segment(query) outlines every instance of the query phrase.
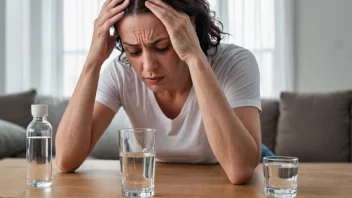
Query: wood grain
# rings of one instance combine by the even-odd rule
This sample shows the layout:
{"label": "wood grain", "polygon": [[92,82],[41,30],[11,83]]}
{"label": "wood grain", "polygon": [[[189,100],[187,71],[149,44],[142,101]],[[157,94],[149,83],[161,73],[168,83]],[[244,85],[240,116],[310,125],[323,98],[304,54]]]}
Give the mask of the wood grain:
{"label": "wood grain", "polygon": [[[24,159],[6,159],[0,161],[0,197],[109,197],[121,197],[119,165],[119,161],[113,160],[87,160],[74,174],[61,174],[54,164],[53,168],[54,179],[52,188],[44,189],[34,189],[26,186],[26,163]],[[156,163],[155,197],[212,197],[251,198],[264,197],[263,192],[263,182],[262,165],[258,166],[252,179],[245,185],[231,185],[222,169],[219,165],[198,165],[176,164],[164,164]],[[299,165],[298,186],[298,192],[297,197],[308,198],[343,198],[352,197],[352,164],[308,164],[302,163]]]}

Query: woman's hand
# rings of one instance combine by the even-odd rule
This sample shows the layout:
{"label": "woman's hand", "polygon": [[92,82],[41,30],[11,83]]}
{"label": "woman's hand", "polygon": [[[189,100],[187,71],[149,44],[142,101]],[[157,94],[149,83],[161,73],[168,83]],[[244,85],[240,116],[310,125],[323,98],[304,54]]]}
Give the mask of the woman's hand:
{"label": "woman's hand", "polygon": [[97,19],[94,22],[94,30],[91,44],[87,60],[94,62],[96,62],[100,65],[109,57],[113,50],[115,42],[118,36],[116,31],[112,37],[109,32],[110,27],[117,22],[122,18],[124,14],[124,10],[126,9],[129,4],[129,0],[106,0]]}
{"label": "woman's hand", "polygon": [[174,49],[178,55],[180,59],[186,62],[192,57],[197,56],[205,56],[200,46],[198,37],[196,33],[195,28],[192,23],[189,16],[185,13],[178,12],[169,5],[165,3],[161,0],[148,0],[145,4],[162,22],[166,28],[170,37],[171,42]]}

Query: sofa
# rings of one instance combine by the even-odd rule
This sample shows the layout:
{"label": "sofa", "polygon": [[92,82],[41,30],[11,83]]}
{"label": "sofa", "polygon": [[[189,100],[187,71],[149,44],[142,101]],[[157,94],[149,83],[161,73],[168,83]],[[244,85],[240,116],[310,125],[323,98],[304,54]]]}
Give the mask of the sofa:
{"label": "sofa", "polygon": [[[262,110],[260,114],[262,135],[262,143],[277,155],[298,157],[301,162],[352,162],[352,91],[337,91],[328,93],[300,93],[282,92],[279,99],[262,99]],[[0,96],[0,159],[6,157],[22,158],[25,157],[25,139],[26,127],[31,120],[30,109],[30,104],[48,104],[49,108],[48,120],[52,125],[54,138],[62,116],[70,99],[61,99],[49,96],[45,96],[38,94],[34,89],[26,92]],[[122,107],[111,123],[90,154],[88,158],[109,159],[118,159],[119,155],[118,153],[117,132],[119,128],[132,127],[128,118]],[[53,155],[55,155],[55,142],[53,138]]]}

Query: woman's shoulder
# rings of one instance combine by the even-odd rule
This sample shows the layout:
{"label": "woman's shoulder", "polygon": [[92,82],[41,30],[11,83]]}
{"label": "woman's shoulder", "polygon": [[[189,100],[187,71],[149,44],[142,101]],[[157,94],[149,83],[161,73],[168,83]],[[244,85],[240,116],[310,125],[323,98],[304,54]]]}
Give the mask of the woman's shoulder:
{"label": "woman's shoulder", "polygon": [[211,65],[214,70],[219,69],[229,68],[229,67],[233,69],[235,68],[250,67],[257,67],[257,63],[255,57],[251,51],[240,46],[233,44],[220,43],[216,49],[213,49],[213,54],[209,54],[208,58]]}
{"label": "woman's shoulder", "polygon": [[234,44],[221,43],[215,48],[213,48],[209,50],[209,58],[214,60],[223,59],[227,59],[231,58],[231,59],[250,58],[254,58],[254,55],[249,50],[242,47]]}

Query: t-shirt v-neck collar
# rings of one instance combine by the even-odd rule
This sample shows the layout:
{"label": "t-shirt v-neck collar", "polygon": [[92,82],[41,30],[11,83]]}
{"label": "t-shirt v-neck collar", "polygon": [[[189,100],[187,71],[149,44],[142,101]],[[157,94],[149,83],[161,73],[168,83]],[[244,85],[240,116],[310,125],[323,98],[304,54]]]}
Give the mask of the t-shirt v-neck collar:
{"label": "t-shirt v-neck collar", "polygon": [[192,86],[188,96],[183,106],[181,111],[177,117],[173,119],[168,118],[161,109],[156,99],[154,94],[150,89],[146,87],[148,94],[148,96],[150,100],[152,105],[156,112],[158,117],[162,119],[166,122],[173,123],[177,122],[183,118],[189,111],[191,107],[192,102],[194,97],[194,91],[193,86]]}

